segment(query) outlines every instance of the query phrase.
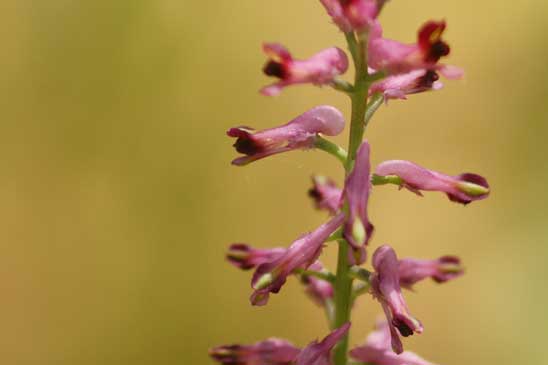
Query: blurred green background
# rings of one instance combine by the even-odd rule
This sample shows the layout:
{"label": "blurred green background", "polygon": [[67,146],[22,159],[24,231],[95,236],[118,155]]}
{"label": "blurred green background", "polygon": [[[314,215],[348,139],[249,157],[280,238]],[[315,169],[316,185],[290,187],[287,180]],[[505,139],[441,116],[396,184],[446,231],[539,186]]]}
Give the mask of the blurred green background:
{"label": "blurred green background", "polygon": [[[0,363],[5,364],[210,364],[206,348],[217,344],[255,341],[270,336],[287,337],[300,346],[327,333],[321,311],[308,301],[294,279],[264,308],[253,308],[248,303],[250,274],[238,271],[224,262],[223,253],[229,242],[242,241],[258,246],[285,245],[327,219],[324,214],[312,210],[306,194],[311,173],[329,174],[341,182],[341,170],[334,160],[319,152],[293,152],[238,169],[229,165],[236,154],[224,132],[228,127],[243,124],[264,128],[283,123],[316,104],[334,104],[348,116],[349,104],[345,97],[327,88],[293,87],[276,98],[261,97],[256,90],[270,81],[259,72],[265,59],[260,50],[261,41],[280,41],[301,58],[328,46],[344,46],[343,38],[328,19],[318,1],[79,0],[9,0],[0,5],[1,82],[0,175]],[[447,37],[453,49],[449,62],[466,68],[465,81],[447,83],[443,91],[409,97],[409,101],[394,101],[379,111],[367,132],[374,164],[387,159],[407,159],[450,174],[471,171],[486,176],[494,189],[490,199],[462,208],[439,194],[427,194],[423,199],[391,187],[375,188],[370,213],[377,230],[371,247],[390,242],[402,256],[435,257],[445,254],[461,254],[468,272],[462,279],[440,286],[425,282],[406,296],[412,312],[425,324],[425,334],[406,340],[406,347],[441,365],[546,364],[548,230],[547,221],[548,53],[548,3],[538,0],[517,2],[479,1],[393,0],[381,17],[387,36],[413,42],[418,27],[425,19],[448,19]],[[366,297],[356,306],[351,343],[361,343],[381,308]],[[333,267],[335,249],[329,247],[323,260]],[[335,140],[346,145],[346,134]]]}

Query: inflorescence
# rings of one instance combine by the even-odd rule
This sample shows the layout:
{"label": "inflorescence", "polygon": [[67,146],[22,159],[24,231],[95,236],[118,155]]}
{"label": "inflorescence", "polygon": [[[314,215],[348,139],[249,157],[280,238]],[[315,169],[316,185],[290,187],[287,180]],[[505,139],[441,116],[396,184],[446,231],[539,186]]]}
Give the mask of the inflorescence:
{"label": "inflorescence", "polygon": [[[326,337],[301,349],[282,339],[272,338],[249,345],[229,345],[212,348],[209,355],[218,363],[230,365],[337,365],[358,364],[381,365],[427,365],[431,363],[404,349],[400,338],[424,332],[422,323],[411,314],[401,289],[412,289],[415,284],[429,278],[440,284],[461,276],[464,270],[458,257],[449,255],[434,259],[398,258],[393,248],[383,244],[371,254],[372,271],[362,268],[368,257],[368,248],[375,231],[368,214],[368,202],[373,186],[392,184],[422,196],[423,191],[443,192],[452,201],[465,205],[488,197],[490,190],[487,180],[478,174],[466,173],[453,176],[427,169],[409,161],[393,160],[382,162],[372,171],[370,164],[370,144],[363,140],[364,130],[375,111],[389,99],[406,99],[408,95],[442,88],[439,74],[449,79],[460,79],[464,73],[460,68],[441,63],[440,59],[450,54],[450,47],[442,37],[446,27],[445,21],[428,21],[418,29],[416,44],[406,44],[384,37],[378,17],[388,0],[320,0],[335,25],[344,33],[355,69],[354,84],[338,78],[349,68],[349,58],[341,49],[333,47],[322,50],[307,59],[296,59],[284,46],[274,43],[263,44],[263,49],[268,58],[263,70],[266,75],[277,78],[276,82],[261,89],[262,95],[275,96],[291,85],[306,84],[331,87],[348,95],[353,103],[348,151],[323,137],[338,135],[344,131],[345,121],[341,112],[332,106],[316,106],[283,125],[263,130],[242,126],[231,128],[226,134],[236,139],[233,147],[242,155],[231,162],[239,167],[276,154],[301,149],[317,149],[327,152],[341,161],[346,173],[342,189],[330,178],[317,175],[312,177],[312,186],[308,193],[317,208],[330,214],[329,220],[314,230],[299,237],[286,248],[258,249],[244,243],[232,243],[227,254],[228,261],[242,270],[253,270],[251,303],[258,306],[267,305],[270,295],[280,292],[288,277],[297,276],[311,299],[325,310],[331,331]],[[349,320],[353,302],[362,294],[369,294],[380,303],[385,319],[379,320],[363,345],[348,350]],[[324,244],[336,240],[340,246],[337,272],[331,274],[319,260]]]}

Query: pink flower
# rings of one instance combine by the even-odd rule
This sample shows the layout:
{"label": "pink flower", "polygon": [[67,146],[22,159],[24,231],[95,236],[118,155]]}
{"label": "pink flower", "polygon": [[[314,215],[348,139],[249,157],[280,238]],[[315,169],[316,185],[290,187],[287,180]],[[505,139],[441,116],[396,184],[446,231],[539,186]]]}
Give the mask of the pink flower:
{"label": "pink flower", "polygon": [[382,177],[391,176],[396,176],[401,179],[401,186],[419,195],[422,195],[420,191],[438,191],[446,193],[450,200],[458,203],[467,204],[473,201],[484,199],[490,194],[489,185],[486,180],[482,176],[470,173],[466,173],[455,176],[451,176],[427,169],[408,161],[400,160],[389,160],[378,165],[374,174]]}
{"label": "pink flower", "polygon": [[370,34],[368,61],[369,66],[375,70],[380,71],[384,71],[390,74],[408,73],[413,70],[427,70],[438,71],[450,78],[457,78],[462,75],[462,71],[452,66],[439,65],[438,62],[441,57],[447,56],[450,52],[450,48],[448,44],[442,40],[441,36],[446,27],[445,21],[429,21],[422,26],[418,33],[418,39],[416,44],[404,44],[397,41],[382,37],[382,27],[376,22]]}
{"label": "pink flower", "polygon": [[338,26],[341,31],[347,33],[354,30],[361,31],[366,30],[370,27],[377,17],[382,6],[383,0],[320,0],[323,5],[335,24]]}
{"label": "pink flower", "polygon": [[345,184],[343,194],[348,204],[348,217],[345,222],[344,229],[344,237],[354,250],[354,259],[350,262],[360,264],[365,261],[365,253],[364,248],[368,243],[373,233],[374,229],[368,218],[367,207],[371,187],[370,176],[370,148],[368,142],[364,141],[357,152],[354,168],[347,178]]}
{"label": "pink flower", "polygon": [[439,284],[456,278],[460,276],[464,273],[464,270],[460,264],[460,259],[455,256],[444,256],[434,260],[421,260],[409,258],[400,260],[399,263],[399,268],[400,286],[411,289],[414,284],[429,277]]}
{"label": "pink flower", "polygon": [[459,79],[462,75],[462,71],[454,66],[444,66],[443,68],[439,68],[437,72],[433,70],[421,69],[415,70],[405,73],[392,75],[373,83],[369,90],[369,95],[376,93],[382,93],[386,102],[390,99],[407,99],[407,95],[433,90],[439,90],[444,86],[439,79],[438,72],[449,79]]}
{"label": "pink flower", "polygon": [[354,359],[365,363],[379,365],[434,365],[419,356],[411,352],[407,351],[403,352],[399,355],[393,352],[391,348],[391,337],[389,324],[385,321],[377,322],[375,330],[368,336],[364,345],[355,348],[350,351],[350,356]]}
{"label": "pink flower", "polygon": [[[308,275],[303,275],[301,278],[302,283],[305,285],[306,291],[308,295],[317,305],[322,307],[326,305],[328,301],[332,301],[334,294],[334,290],[332,285],[330,282]],[[319,272],[324,272],[323,266],[318,260],[307,269]]]}
{"label": "pink flower", "polygon": [[399,354],[404,350],[400,339],[398,333],[405,337],[412,335],[414,333],[423,333],[422,323],[410,315],[408,308],[401,292],[398,268],[398,260],[395,252],[389,245],[383,245],[375,251],[372,262],[375,271],[371,276],[371,286],[373,295],[378,299],[382,306],[390,326],[391,340],[391,344],[394,351]]}
{"label": "pink flower", "polygon": [[309,195],[314,201],[316,208],[326,210],[332,214],[336,214],[340,209],[342,191],[337,186],[334,181],[324,176],[317,175],[312,177],[313,187],[308,192]]}
{"label": "pink flower", "polygon": [[350,327],[350,323],[349,322],[332,332],[320,342],[314,341],[309,344],[306,348],[300,350],[287,341],[282,339],[272,338],[257,343],[253,345],[228,345],[216,347],[209,350],[210,356],[216,361],[224,365],[330,365],[330,353],[332,349],[347,333]]}
{"label": "pink flower", "polygon": [[209,355],[216,361],[225,365],[291,365],[298,354],[300,350],[287,341],[275,338],[271,338],[264,341],[258,342],[253,345],[228,345],[216,347],[209,350]]}
{"label": "pink flower", "polygon": [[249,270],[265,262],[271,261],[285,252],[285,248],[259,249],[255,249],[244,243],[235,243],[230,246],[226,256],[228,261],[237,267],[243,270]]}
{"label": "pink flower", "polygon": [[318,106],[309,110],[286,124],[281,126],[260,131],[256,131],[248,127],[240,127],[232,128],[227,131],[228,136],[237,138],[234,146],[236,150],[246,156],[238,158],[231,162],[235,165],[244,165],[249,163],[272,155],[297,149],[306,149],[314,147],[316,136],[320,133],[331,136],[337,135],[343,131],[345,122],[342,113],[334,107],[328,106]]}
{"label": "pink flower", "polygon": [[253,305],[265,305],[268,301],[269,293],[278,293],[289,275],[298,268],[306,269],[316,261],[320,254],[325,241],[336,229],[340,227],[344,219],[344,214],[340,213],[329,221],[319,227],[314,231],[301,237],[292,243],[288,249],[280,256],[271,261],[262,264],[257,267],[252,279],[252,286],[254,291],[250,299]]}
{"label": "pink flower", "polygon": [[298,60],[293,58],[291,54],[286,48],[279,44],[273,43],[267,43],[262,46],[264,51],[270,58],[262,70],[266,75],[276,77],[281,81],[261,89],[261,93],[267,96],[271,96],[278,95],[284,87],[296,84],[310,83],[318,86],[331,83],[335,77],[344,73],[348,67],[348,60],[346,55],[341,49],[334,47],[323,50],[309,58],[305,60]]}
{"label": "pink flower", "polygon": [[332,332],[320,342],[316,341],[311,342],[309,345],[300,352],[295,361],[295,365],[331,365],[330,354],[332,349],[347,333],[350,327],[350,323],[347,323]]}

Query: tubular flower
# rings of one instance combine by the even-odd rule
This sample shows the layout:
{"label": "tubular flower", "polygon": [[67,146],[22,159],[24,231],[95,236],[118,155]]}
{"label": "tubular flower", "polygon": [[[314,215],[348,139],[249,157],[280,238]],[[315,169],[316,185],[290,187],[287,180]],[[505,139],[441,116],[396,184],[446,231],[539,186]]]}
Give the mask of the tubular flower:
{"label": "tubular flower", "polygon": [[274,43],[267,43],[262,46],[264,51],[270,58],[264,66],[263,71],[266,75],[276,77],[281,80],[260,90],[262,94],[268,96],[274,96],[279,94],[283,88],[291,85],[309,83],[320,86],[331,83],[335,77],[344,73],[348,68],[348,59],[345,53],[341,49],[334,47],[325,49],[305,60],[298,60],[293,58],[291,54],[284,46]]}
{"label": "tubular flower", "polygon": [[348,33],[354,30],[360,31],[367,30],[377,18],[381,8],[385,1],[381,0],[320,0],[329,15],[342,32]]}
{"label": "tubular flower", "polygon": [[331,365],[330,354],[332,349],[347,333],[350,327],[350,323],[347,323],[332,332],[320,342],[316,341],[311,342],[309,345],[300,352],[295,361],[295,365]]}
{"label": "tubular flower", "polygon": [[378,71],[384,71],[390,74],[406,73],[418,69],[438,71],[450,78],[457,78],[462,76],[462,71],[453,66],[449,66],[438,64],[439,59],[450,54],[450,47],[441,37],[446,27],[445,21],[429,21],[422,26],[418,33],[418,39],[416,44],[404,44],[397,41],[382,37],[382,29],[380,24],[376,23],[372,30],[368,47],[368,63],[370,67]]}
{"label": "tubular flower", "polygon": [[289,275],[297,268],[305,269],[315,262],[322,250],[324,241],[343,223],[344,218],[344,214],[340,213],[329,221],[319,227],[314,231],[299,238],[280,256],[271,261],[262,264],[257,267],[252,279],[252,287],[254,291],[250,299],[253,305],[265,305],[268,301],[269,293],[278,293]]}
{"label": "tubular flower", "polygon": [[375,251],[372,262],[375,270],[371,277],[371,286],[373,295],[378,299],[382,306],[390,326],[391,340],[392,349],[399,354],[403,352],[403,347],[400,339],[398,333],[405,337],[412,335],[414,333],[422,333],[423,329],[422,324],[418,320],[411,316],[408,309],[402,294],[399,281],[398,260],[395,252],[389,245],[383,245]]}
{"label": "tubular flower", "polygon": [[411,352],[407,351],[403,352],[399,355],[393,352],[391,348],[391,338],[389,325],[385,320],[377,322],[375,330],[369,334],[364,345],[357,347],[350,351],[350,356],[354,359],[361,362],[378,365],[434,365],[419,356]]}
{"label": "tubular flower", "polygon": [[[305,287],[306,292],[308,295],[317,305],[322,307],[326,305],[326,302],[332,300],[334,295],[334,290],[332,285],[330,282],[308,275],[301,276],[301,280]],[[324,272],[324,267],[318,260],[309,267],[309,270],[312,270],[320,272]]]}
{"label": "tubular flower", "polygon": [[297,149],[304,149],[313,148],[318,134],[321,133],[331,136],[337,135],[343,131],[345,122],[342,113],[334,107],[328,106],[318,106],[311,109],[284,125],[259,131],[256,131],[248,127],[240,127],[232,128],[227,131],[228,136],[238,138],[234,144],[235,149],[246,156],[240,157],[232,161],[232,164],[241,166],[272,155]]}
{"label": "tubular flower", "polygon": [[324,176],[316,175],[312,177],[313,187],[308,192],[308,194],[313,200],[317,209],[327,210],[330,214],[336,214],[340,209],[342,191],[337,186],[334,181]]}
{"label": "tubular flower", "polygon": [[264,341],[258,342],[253,345],[229,345],[216,347],[209,350],[209,355],[216,361],[222,364],[229,365],[291,365],[296,357],[299,353],[299,349],[295,347],[287,341],[275,338],[271,338]]}
{"label": "tubular flower", "polygon": [[407,95],[433,90],[441,89],[444,85],[439,81],[439,76],[435,71],[429,70],[414,70],[408,73],[393,75],[372,84],[369,90],[369,95],[376,93],[382,93],[386,102],[390,99],[407,99]]}
{"label": "tubular flower", "polygon": [[357,152],[354,168],[347,178],[345,184],[343,194],[348,204],[348,217],[345,222],[344,229],[344,237],[354,250],[356,264],[362,264],[365,260],[365,253],[363,249],[368,243],[375,229],[369,220],[367,210],[368,201],[371,188],[370,176],[370,148],[368,142],[364,141]]}
{"label": "tubular flower", "polygon": [[244,243],[234,243],[229,248],[226,257],[229,262],[235,266],[243,270],[249,270],[265,262],[271,261],[285,252],[285,248],[259,249],[255,249]]}
{"label": "tubular flower", "polygon": [[456,278],[462,275],[464,271],[459,258],[455,256],[444,256],[434,260],[421,260],[409,258],[400,260],[399,263],[399,268],[400,286],[411,289],[414,284],[429,277],[439,284]]}
{"label": "tubular flower", "polygon": [[386,102],[390,99],[407,99],[407,95],[433,90],[438,90],[443,87],[443,83],[439,80],[439,76],[438,72],[449,79],[459,79],[462,75],[462,71],[456,67],[450,66],[445,66],[437,71],[424,69],[413,70],[407,73],[392,75],[373,83],[369,90],[369,95],[376,93],[382,93]]}
{"label": "tubular flower", "polygon": [[429,170],[411,162],[402,160],[389,160],[378,165],[375,171],[375,175],[383,177],[392,176],[398,177],[400,181],[400,186],[405,188],[421,196],[421,190],[428,191],[438,191],[446,193],[449,199],[452,201],[464,204],[468,204],[473,201],[484,199],[489,195],[490,189],[486,179],[479,175],[470,173],[466,173],[455,176],[446,175],[435,171]]}

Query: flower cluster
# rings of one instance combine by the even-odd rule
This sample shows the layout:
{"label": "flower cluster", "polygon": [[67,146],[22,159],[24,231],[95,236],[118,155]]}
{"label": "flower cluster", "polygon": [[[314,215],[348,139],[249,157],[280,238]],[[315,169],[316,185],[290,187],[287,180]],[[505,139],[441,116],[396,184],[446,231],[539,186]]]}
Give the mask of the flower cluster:
{"label": "flower cluster", "polygon": [[[342,162],[345,170],[344,186],[339,188],[333,179],[318,175],[312,176],[312,186],[308,193],[316,208],[330,213],[327,221],[315,229],[300,236],[286,247],[262,249],[243,243],[232,243],[226,255],[228,261],[241,270],[254,270],[251,281],[251,305],[266,306],[271,295],[279,293],[288,279],[293,276],[298,277],[309,297],[326,312],[331,332],[322,341],[315,341],[301,349],[284,340],[273,338],[250,345],[227,345],[210,349],[210,357],[221,364],[246,365],[346,365],[349,358],[372,365],[430,365],[428,361],[409,351],[404,351],[401,338],[424,332],[422,323],[412,315],[405,300],[402,289],[411,289],[420,281],[429,278],[440,284],[461,276],[464,271],[459,257],[448,255],[435,259],[399,258],[390,245],[381,245],[372,252],[370,271],[364,267],[375,230],[368,213],[369,199],[375,186],[393,184],[422,196],[422,191],[435,191],[445,193],[451,201],[466,204],[486,198],[491,191],[486,179],[477,174],[465,173],[454,176],[427,169],[409,161],[395,160],[382,162],[373,169],[370,162],[371,146],[363,137],[364,129],[374,112],[388,99],[405,99],[408,95],[441,88],[440,74],[449,79],[461,78],[462,69],[439,62],[450,53],[450,46],[442,37],[446,27],[446,21],[427,21],[418,29],[416,43],[406,44],[384,37],[378,17],[388,0],[320,0],[333,22],[345,35],[355,68],[354,85],[339,78],[349,67],[349,58],[341,49],[333,47],[320,51],[307,59],[297,59],[281,44],[267,43],[262,46],[268,58],[263,70],[266,75],[277,78],[276,82],[261,89],[263,96],[279,95],[285,87],[298,84],[329,86],[350,96],[352,103],[352,116],[348,151],[323,137],[342,134],[345,124],[343,113],[331,106],[316,106],[283,125],[261,130],[241,126],[228,129],[227,135],[235,139],[234,147],[241,155],[232,161],[233,165],[242,166],[267,157],[299,149],[314,149],[329,153]],[[348,351],[348,335],[352,305],[357,298],[367,293],[379,303],[385,319],[378,321],[375,329],[367,338],[364,344]],[[339,255],[336,275],[330,272],[319,260],[324,247],[331,241],[338,241]]]}

